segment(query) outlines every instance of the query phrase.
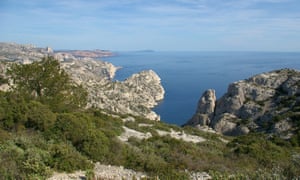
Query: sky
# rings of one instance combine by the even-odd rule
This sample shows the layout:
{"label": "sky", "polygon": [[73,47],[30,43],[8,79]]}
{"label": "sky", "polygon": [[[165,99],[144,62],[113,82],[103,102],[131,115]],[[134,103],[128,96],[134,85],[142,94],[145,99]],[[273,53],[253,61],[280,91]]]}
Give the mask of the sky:
{"label": "sky", "polygon": [[287,51],[300,51],[300,0],[0,0],[0,42],[14,42],[24,44],[32,44],[42,47],[50,46],[55,49],[101,49],[117,51],[146,50],[169,51]]}

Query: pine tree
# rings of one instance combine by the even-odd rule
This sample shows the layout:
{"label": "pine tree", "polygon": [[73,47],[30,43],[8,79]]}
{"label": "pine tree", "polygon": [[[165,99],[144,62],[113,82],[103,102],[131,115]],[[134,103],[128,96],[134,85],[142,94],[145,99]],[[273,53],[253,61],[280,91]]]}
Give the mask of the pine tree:
{"label": "pine tree", "polygon": [[14,85],[14,91],[23,96],[28,100],[33,100],[40,101],[41,103],[49,105],[53,111],[58,112],[63,112],[82,107],[86,106],[87,97],[87,93],[81,85],[77,85],[73,82],[68,74],[60,67],[60,63],[52,57],[44,57],[41,61],[37,61],[30,64],[13,64],[11,68],[8,72],[8,74],[12,80]]}

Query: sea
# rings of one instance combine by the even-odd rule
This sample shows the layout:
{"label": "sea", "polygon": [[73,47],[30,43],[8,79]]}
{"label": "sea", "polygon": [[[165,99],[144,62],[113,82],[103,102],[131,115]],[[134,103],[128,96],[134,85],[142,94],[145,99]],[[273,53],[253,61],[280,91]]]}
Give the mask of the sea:
{"label": "sea", "polygon": [[210,89],[215,89],[217,98],[220,98],[227,90],[229,84],[236,81],[248,78],[254,75],[278,69],[289,68],[300,70],[300,52],[168,52],[146,51],[136,51],[132,52],[115,52],[115,56],[100,59],[110,62],[116,66],[123,67],[116,72],[115,80],[123,80],[135,73],[145,70],[152,69],[160,76],[162,84],[166,92],[165,97],[153,110],[161,116],[161,121],[177,125],[181,125],[188,121],[195,113],[198,101],[205,90]]}

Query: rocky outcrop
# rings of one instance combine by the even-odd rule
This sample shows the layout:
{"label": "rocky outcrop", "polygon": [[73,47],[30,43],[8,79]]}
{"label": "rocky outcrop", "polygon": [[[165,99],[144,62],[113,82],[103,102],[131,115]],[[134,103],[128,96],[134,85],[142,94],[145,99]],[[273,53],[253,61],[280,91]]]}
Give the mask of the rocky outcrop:
{"label": "rocky outcrop", "polygon": [[288,134],[295,129],[293,124],[295,124],[294,120],[298,115],[300,108],[300,71],[289,69],[283,69],[257,75],[245,80],[235,82],[229,85],[227,93],[223,95],[220,99],[213,101],[215,96],[214,90],[207,90],[200,99],[196,113],[186,124],[196,126],[203,126],[208,125],[218,132],[228,135],[235,135],[246,134],[252,131],[262,131],[270,133],[276,133],[281,135]]}
{"label": "rocky outcrop", "polygon": [[0,60],[0,91],[8,91],[9,87],[8,82],[6,76],[6,71],[9,65],[9,63],[1,62]]}
{"label": "rocky outcrop", "polygon": [[207,89],[203,94],[198,103],[198,106],[195,114],[191,119],[191,120],[187,122],[188,125],[197,126],[195,125],[207,126],[209,125],[214,114],[215,108],[216,99],[215,90],[211,89]]}
{"label": "rocky outcrop", "polygon": [[[61,65],[71,76],[75,83],[83,85],[88,91],[88,102],[87,107],[101,108],[118,113],[127,114],[132,114],[138,116],[142,116],[152,120],[160,120],[160,117],[155,112],[151,110],[164,96],[164,90],[161,84],[160,77],[152,70],[143,71],[133,75],[124,81],[113,81],[116,72],[119,68],[110,63],[99,60],[96,60],[90,57],[98,57],[102,55],[106,56],[110,54],[108,51],[103,51],[99,50],[93,51],[62,51],[56,52],[49,48],[38,48],[32,45],[21,45],[13,43],[0,43],[0,60],[11,63],[16,62],[25,64],[40,60],[46,56],[53,56],[60,61]],[[4,90],[8,89],[7,85],[0,85],[0,89]],[[7,68],[7,67],[3,62],[1,66]],[[1,70],[1,74],[5,70]]]}
{"label": "rocky outcrop", "polygon": [[175,139],[181,140],[186,142],[195,143],[199,143],[204,142],[207,140],[204,138],[199,136],[187,134],[183,131],[176,131],[172,129],[169,130],[171,131],[158,130],[158,129],[156,130],[159,136],[169,136]]}
{"label": "rocky outcrop", "polygon": [[160,120],[160,116],[151,110],[158,102],[163,99],[164,95],[164,90],[161,84],[159,76],[152,70],[148,70],[133,75],[124,81],[107,81],[103,83],[91,83],[87,84],[87,87],[90,92],[89,95],[89,107],[95,107],[112,111],[117,113],[126,114],[130,114],[138,116],[143,116],[149,119],[154,120]]}

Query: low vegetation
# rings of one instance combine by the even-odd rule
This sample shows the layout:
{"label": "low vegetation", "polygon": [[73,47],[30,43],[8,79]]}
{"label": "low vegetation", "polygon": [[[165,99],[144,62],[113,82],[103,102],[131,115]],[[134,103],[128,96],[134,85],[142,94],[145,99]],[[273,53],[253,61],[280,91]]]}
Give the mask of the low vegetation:
{"label": "low vegetation", "polygon": [[[261,134],[251,134],[233,138],[221,137],[227,139],[229,143],[220,140],[220,135],[202,132],[190,127],[183,128],[158,122],[150,121],[135,116],[135,122],[129,122],[125,123],[121,120],[122,116],[116,117],[110,116],[97,109],[83,109],[86,99],[86,92],[82,87],[74,84],[65,72],[59,68],[59,63],[49,56],[40,62],[27,65],[14,65],[9,72],[10,77],[14,80],[15,88],[9,92],[0,92],[0,179],[44,179],[48,177],[55,171],[71,172],[79,169],[92,172],[94,162],[100,162],[104,164],[119,165],[139,171],[147,172],[149,176],[154,178],[158,176],[162,179],[188,179],[187,171],[199,172],[206,171],[215,179],[291,179],[300,177],[300,133],[296,134],[289,140],[284,140],[278,137]],[[160,136],[154,133],[153,128],[168,131],[172,128],[175,130],[203,137],[207,140],[198,144],[175,139],[170,136]],[[131,137],[127,143],[123,143],[117,138],[123,131],[122,126],[127,126],[136,130],[153,132],[151,138],[142,140]],[[142,123],[152,124],[152,126],[137,126]],[[295,121],[299,121],[298,116],[290,116]]]}

